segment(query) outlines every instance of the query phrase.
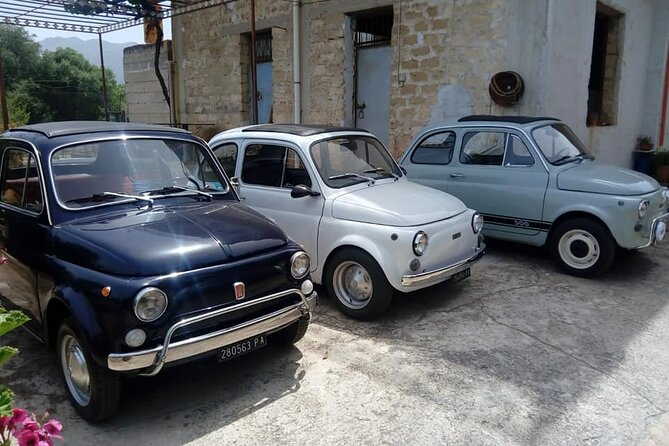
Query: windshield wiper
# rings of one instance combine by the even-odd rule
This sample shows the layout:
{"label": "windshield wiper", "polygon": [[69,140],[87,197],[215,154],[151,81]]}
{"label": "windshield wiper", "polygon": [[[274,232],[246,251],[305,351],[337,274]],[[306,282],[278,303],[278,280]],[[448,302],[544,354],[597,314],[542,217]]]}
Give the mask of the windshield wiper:
{"label": "windshield wiper", "polygon": [[209,193],[200,190],[192,189],[187,187],[176,185],[171,185],[173,186],[168,186],[158,189],[149,190],[141,192],[141,196],[148,195],[160,194],[164,195],[179,192],[187,192],[203,196],[211,200],[213,199],[213,195]]}
{"label": "windshield wiper", "polygon": [[103,201],[107,198],[116,198],[116,197],[133,199],[139,201],[147,202],[152,207],[154,200],[143,196],[119,193],[105,191],[105,192],[93,194],[89,196],[72,199],[65,202],[66,203],[81,203],[91,201]]}
{"label": "windshield wiper", "polygon": [[336,175],[328,177],[328,180],[333,180],[349,178],[355,177],[363,179],[373,184],[376,183],[374,179],[370,177],[356,173],[343,173],[345,174]]}
{"label": "windshield wiper", "polygon": [[393,178],[397,179],[400,177],[394,173],[393,172],[386,169],[385,168],[377,167],[378,168],[374,168],[363,171],[363,173],[384,173],[389,174],[393,176]]}

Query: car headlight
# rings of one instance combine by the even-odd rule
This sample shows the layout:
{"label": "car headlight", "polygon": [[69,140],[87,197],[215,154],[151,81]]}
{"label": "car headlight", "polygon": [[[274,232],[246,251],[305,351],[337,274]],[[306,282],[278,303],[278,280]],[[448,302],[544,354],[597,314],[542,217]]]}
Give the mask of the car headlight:
{"label": "car headlight", "polygon": [[167,295],[159,289],[154,287],[147,287],[138,292],[134,300],[134,313],[138,319],[144,322],[151,322],[156,320],[163,315],[166,310],[168,303]]}
{"label": "car headlight", "polygon": [[471,223],[472,229],[475,234],[477,234],[482,230],[484,221],[483,222],[483,217],[480,213],[476,212],[472,217],[472,221]]}
{"label": "car headlight", "polygon": [[301,251],[293,254],[290,261],[290,270],[291,276],[295,279],[301,279],[306,276],[309,272],[310,266],[310,261],[309,257],[305,252]]}
{"label": "car headlight", "polygon": [[418,256],[423,255],[428,245],[428,237],[426,233],[422,231],[418,231],[414,237],[413,242],[413,252]]}
{"label": "car headlight", "polygon": [[650,203],[646,199],[639,204],[638,211],[638,215],[639,219],[642,219],[646,214]]}

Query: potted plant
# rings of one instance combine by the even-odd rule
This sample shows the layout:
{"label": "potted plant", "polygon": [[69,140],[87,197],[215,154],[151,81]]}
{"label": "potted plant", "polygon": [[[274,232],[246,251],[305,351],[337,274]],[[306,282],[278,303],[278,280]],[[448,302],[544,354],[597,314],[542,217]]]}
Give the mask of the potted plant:
{"label": "potted plant", "polygon": [[665,148],[662,148],[655,153],[653,158],[653,162],[655,169],[655,176],[658,181],[663,184],[669,184],[669,149]]}
{"label": "potted plant", "polygon": [[637,144],[635,149],[633,152],[633,169],[648,175],[651,175],[652,171],[652,164],[653,158],[654,146],[651,136],[643,135],[637,138]]}

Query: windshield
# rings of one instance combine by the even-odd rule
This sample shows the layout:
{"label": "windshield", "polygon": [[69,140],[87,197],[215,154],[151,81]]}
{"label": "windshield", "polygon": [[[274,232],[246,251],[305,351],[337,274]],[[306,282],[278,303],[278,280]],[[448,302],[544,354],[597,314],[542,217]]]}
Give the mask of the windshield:
{"label": "windshield", "polygon": [[217,169],[205,154],[205,148],[189,141],[150,139],[121,139],[82,144],[65,147],[54,152],[51,159],[51,168],[57,197],[59,201],[69,208],[83,208],[110,202],[130,200],[153,202],[148,197],[154,198],[171,194],[205,195],[211,198],[211,192],[228,192],[227,184]]}
{"label": "windshield", "polygon": [[345,136],[319,141],[313,144],[310,149],[311,156],[316,167],[324,182],[330,187],[339,188],[362,182],[373,181],[383,178],[396,178],[401,176],[401,172],[391,156],[379,141],[371,137],[359,136]]}
{"label": "windshield", "polygon": [[532,131],[532,135],[537,145],[549,162],[556,165],[573,160],[581,159],[585,157],[590,158],[592,157],[586,147],[566,124],[558,123],[560,124],[551,124],[537,128]]}

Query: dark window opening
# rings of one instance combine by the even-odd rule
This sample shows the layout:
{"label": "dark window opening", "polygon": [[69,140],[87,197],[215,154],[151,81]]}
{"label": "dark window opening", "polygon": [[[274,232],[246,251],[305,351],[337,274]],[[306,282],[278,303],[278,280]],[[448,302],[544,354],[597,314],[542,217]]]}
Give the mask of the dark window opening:
{"label": "dark window opening", "polygon": [[356,16],[353,22],[354,40],[355,46],[359,47],[381,45],[385,45],[390,44],[391,40],[393,21],[393,15],[392,11],[385,10],[380,12],[377,11],[373,14],[365,14]]}
{"label": "dark window opening", "polygon": [[[272,37],[271,30],[265,30],[267,31],[256,32],[256,63],[271,62],[272,60]],[[252,36],[249,33],[249,43]]]}
{"label": "dark window opening", "polygon": [[591,126],[600,125],[611,125],[616,123],[617,114],[618,74],[619,67],[621,22],[622,14],[613,9],[598,2],[593,37],[593,46],[589,84],[587,124]]}

